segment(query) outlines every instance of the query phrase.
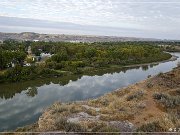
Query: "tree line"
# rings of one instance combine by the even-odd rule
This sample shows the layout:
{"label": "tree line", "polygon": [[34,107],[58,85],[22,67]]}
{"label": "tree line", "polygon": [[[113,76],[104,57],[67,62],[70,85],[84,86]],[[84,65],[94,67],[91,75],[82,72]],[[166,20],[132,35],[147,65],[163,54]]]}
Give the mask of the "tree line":
{"label": "tree line", "polygon": [[[0,73],[0,82],[10,81],[17,82],[15,81],[26,80],[31,79],[36,77],[51,76],[61,76],[67,73],[76,74],[82,74],[87,72],[90,70],[105,68],[118,67],[122,67],[128,65],[154,62],[169,59],[171,55],[162,51],[164,50],[154,42],[106,42],[84,43],[58,42],[40,42],[42,41],[37,42],[25,41],[21,42],[10,40],[2,42],[4,43],[0,45],[0,70],[4,71]],[[51,53],[52,57],[41,63],[28,67],[24,67],[23,64],[27,56],[27,51],[29,46],[31,46],[32,52],[34,55],[38,56],[42,53]],[[15,67],[11,67],[10,65],[11,61],[15,63]]]}

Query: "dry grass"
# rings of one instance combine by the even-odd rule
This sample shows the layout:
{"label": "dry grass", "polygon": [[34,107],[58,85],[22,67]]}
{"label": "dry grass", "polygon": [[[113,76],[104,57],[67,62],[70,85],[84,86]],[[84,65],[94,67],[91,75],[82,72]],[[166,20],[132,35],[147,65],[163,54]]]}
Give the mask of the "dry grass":
{"label": "dry grass", "polygon": [[86,130],[86,128],[81,125],[76,123],[68,122],[66,118],[64,117],[60,117],[56,119],[55,122],[56,130],[58,130],[68,132],[85,132]]}
{"label": "dry grass", "polygon": [[171,116],[166,115],[165,116],[161,116],[160,118],[150,121],[144,124],[137,129],[137,131],[146,132],[168,132],[170,128],[177,128],[176,126],[170,117]]}
{"label": "dry grass", "polygon": [[49,109],[52,111],[54,112],[52,113],[61,113],[61,114],[65,113],[69,114],[81,112],[83,110],[81,106],[78,104],[72,104],[74,103],[67,105],[69,104],[63,104],[59,102],[57,102],[53,104]]}

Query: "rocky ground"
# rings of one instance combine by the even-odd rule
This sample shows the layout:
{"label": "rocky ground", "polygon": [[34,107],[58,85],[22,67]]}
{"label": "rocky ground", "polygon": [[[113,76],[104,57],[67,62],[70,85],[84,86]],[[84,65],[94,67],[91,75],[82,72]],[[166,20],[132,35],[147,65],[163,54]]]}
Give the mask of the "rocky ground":
{"label": "rocky ground", "polygon": [[167,73],[160,73],[154,77],[150,77],[146,80],[140,82],[107,94],[96,99],[80,102],[66,103],[54,103],[52,106],[45,110],[41,117],[39,118],[38,122],[33,125],[22,128],[17,129],[17,131],[30,131],[43,132],[47,131],[74,132],[165,132],[170,131],[168,132],[178,131],[180,127],[180,67],[178,67]]}

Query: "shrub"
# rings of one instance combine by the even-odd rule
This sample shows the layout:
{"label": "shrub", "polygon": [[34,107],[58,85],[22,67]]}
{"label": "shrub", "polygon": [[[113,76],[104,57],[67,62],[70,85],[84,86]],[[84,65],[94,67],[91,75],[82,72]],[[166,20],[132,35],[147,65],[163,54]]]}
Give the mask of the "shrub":
{"label": "shrub", "polygon": [[153,121],[155,122],[148,123],[141,126],[137,129],[137,132],[165,132],[166,130],[161,127],[159,122],[157,121]]}
{"label": "shrub", "polygon": [[180,95],[180,88],[176,90],[177,95]]}
{"label": "shrub", "polygon": [[87,109],[86,112],[87,113],[90,115],[95,116],[97,115],[97,112],[93,109]]}
{"label": "shrub", "polygon": [[164,74],[161,72],[156,76],[162,76]]}
{"label": "shrub", "polygon": [[68,122],[66,118],[60,117],[58,119],[57,118],[55,122],[56,124],[56,129],[59,130],[69,132],[84,132],[87,130],[79,124],[76,123]]}
{"label": "shrub", "polygon": [[55,120],[55,125],[57,130],[65,130],[65,126],[67,123],[67,119],[62,117],[60,117]]}
{"label": "shrub", "polygon": [[115,132],[120,132],[120,130],[116,128],[108,126],[107,126],[100,128],[101,129],[97,132],[112,132],[110,133]]}
{"label": "shrub", "polygon": [[144,92],[143,91],[139,91],[137,92],[132,94],[127,97],[127,101],[134,100],[132,99],[137,99],[143,96],[144,94]]}
{"label": "shrub", "polygon": [[180,96],[172,96],[168,94],[158,93],[154,93],[156,94],[153,94],[154,99],[155,99],[160,103],[167,108],[174,108],[180,105]]}
{"label": "shrub", "polygon": [[154,85],[150,82],[148,82],[146,86],[148,87],[146,88],[152,88],[153,86]]}
{"label": "shrub", "polygon": [[81,108],[79,106],[75,106],[73,105],[69,108],[69,112],[72,113],[77,113],[81,111]]}
{"label": "shrub", "polygon": [[[93,127],[92,132],[107,132],[111,132],[112,135],[112,132],[120,132],[120,130],[116,128],[108,126],[105,124],[101,123],[101,124],[94,126],[94,129]],[[103,134],[104,134],[105,133],[103,133]]]}
{"label": "shrub", "polygon": [[137,129],[138,133],[139,131],[142,132],[165,132],[169,131],[170,128],[178,128],[179,126],[178,127],[176,122],[173,122],[173,118],[169,115],[164,115],[155,120],[148,123],[146,123],[141,126]]}
{"label": "shrub", "polygon": [[68,107],[64,105],[53,105],[53,107],[52,108],[55,113],[61,113],[65,111],[68,111]]}
{"label": "shrub", "polygon": [[85,128],[80,125],[81,124],[67,122],[64,126],[65,131],[68,132],[84,132],[87,130]]}

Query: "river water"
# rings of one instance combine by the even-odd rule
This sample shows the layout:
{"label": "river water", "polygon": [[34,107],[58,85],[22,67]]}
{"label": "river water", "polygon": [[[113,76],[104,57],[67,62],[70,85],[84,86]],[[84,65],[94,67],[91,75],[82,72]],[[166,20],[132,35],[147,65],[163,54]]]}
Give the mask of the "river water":
{"label": "river water", "polygon": [[[55,102],[58,101],[64,102],[77,101],[98,97],[104,94],[122,87],[127,86],[130,84],[133,84],[139,81],[146,79],[148,75],[155,75],[161,72],[166,72],[177,66],[178,61],[180,61],[180,58],[176,60],[158,64],[154,65],[143,66],[131,68],[127,68],[122,70],[116,71],[106,71],[106,73],[96,73],[96,75],[71,76],[62,78],[56,78],[54,79],[50,78],[39,80],[23,82],[24,83],[2,84],[0,86],[0,131],[6,131],[13,130],[19,127],[31,124],[37,121],[43,110]],[[180,53],[172,53],[173,55],[180,56]]]}

